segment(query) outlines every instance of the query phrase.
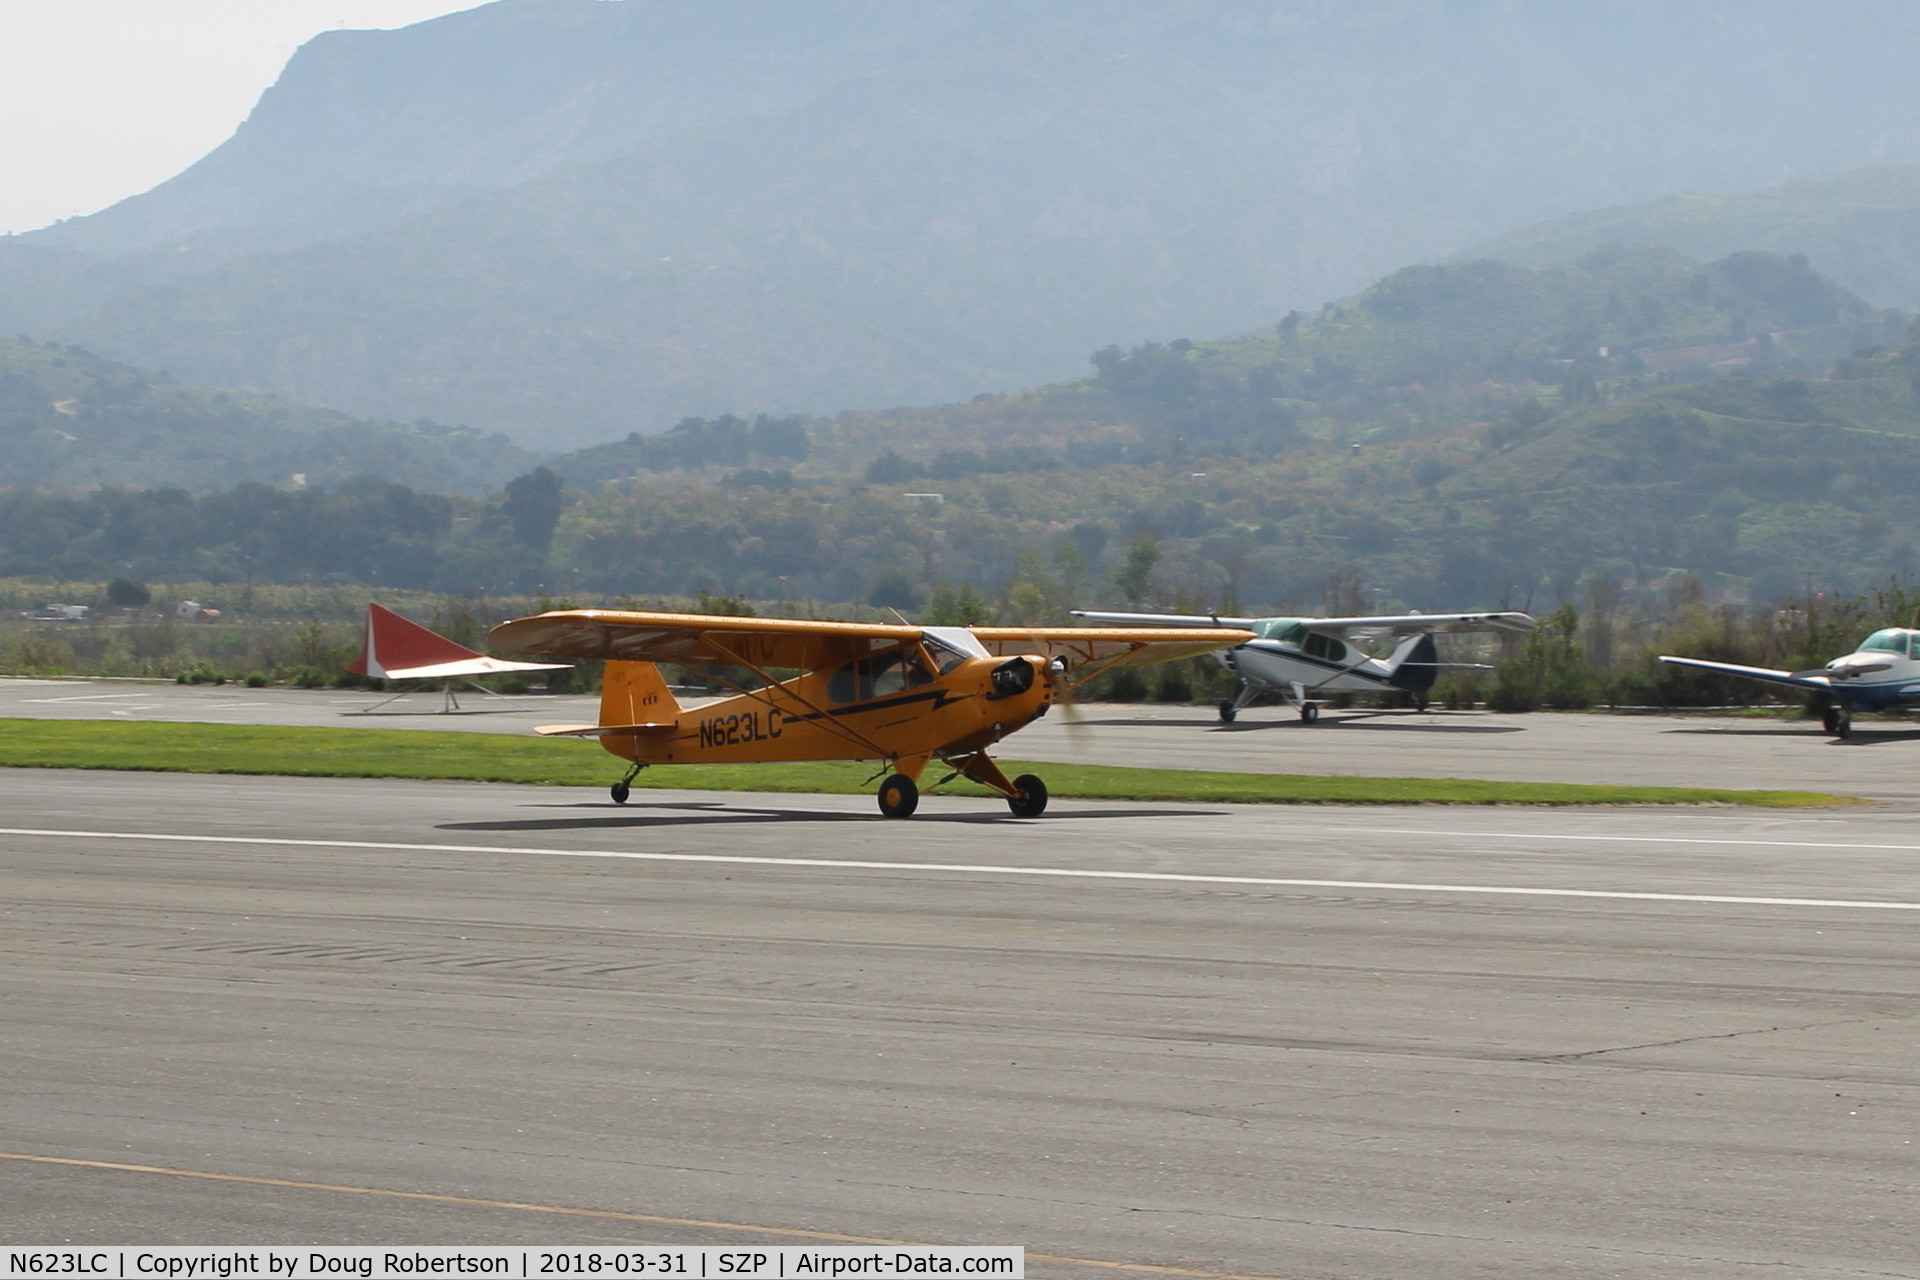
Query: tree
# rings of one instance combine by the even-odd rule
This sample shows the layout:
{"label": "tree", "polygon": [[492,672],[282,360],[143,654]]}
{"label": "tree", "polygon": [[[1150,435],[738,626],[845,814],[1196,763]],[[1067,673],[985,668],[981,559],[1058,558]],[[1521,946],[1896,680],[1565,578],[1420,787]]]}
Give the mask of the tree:
{"label": "tree", "polygon": [[1142,532],[1134,537],[1128,547],[1124,563],[1115,573],[1115,585],[1128,603],[1138,605],[1145,599],[1150,588],[1152,574],[1160,558],[1162,549],[1159,539],[1150,532]]}
{"label": "tree", "polygon": [[109,582],[106,591],[108,604],[123,608],[143,607],[151,603],[151,591],[142,583],[126,577],[116,577]]}
{"label": "tree", "polygon": [[505,511],[512,525],[516,541],[543,556],[548,553],[563,508],[562,487],[559,476],[545,466],[509,482],[505,488]]}

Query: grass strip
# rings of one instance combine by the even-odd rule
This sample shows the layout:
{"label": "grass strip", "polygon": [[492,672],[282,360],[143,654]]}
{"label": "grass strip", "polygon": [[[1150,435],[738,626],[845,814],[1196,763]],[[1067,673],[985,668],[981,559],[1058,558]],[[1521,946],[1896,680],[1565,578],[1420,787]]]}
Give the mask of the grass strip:
{"label": "grass strip", "polygon": [[[317,727],[242,726],[175,722],[0,719],[0,767],[22,767],[469,781],[605,787],[618,777],[623,765],[592,742],[461,732]],[[1007,774],[1038,773],[1054,796],[1157,801],[1317,804],[1739,805],[1802,809],[1858,802],[1848,798],[1803,791],[1761,791],[1414,778],[1295,775],[1000,761]],[[859,794],[873,791],[874,764],[855,762],[676,765],[642,771],[635,788]],[[963,779],[941,789],[951,794],[994,794]],[[924,783],[945,776],[930,770]]]}

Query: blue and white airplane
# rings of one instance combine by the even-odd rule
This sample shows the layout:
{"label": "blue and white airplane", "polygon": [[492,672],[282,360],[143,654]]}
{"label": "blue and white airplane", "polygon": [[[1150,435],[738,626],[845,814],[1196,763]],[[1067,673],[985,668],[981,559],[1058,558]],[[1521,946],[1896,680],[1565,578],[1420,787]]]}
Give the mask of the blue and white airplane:
{"label": "blue and white airplane", "polygon": [[[1426,695],[1439,674],[1442,665],[1433,636],[1438,632],[1524,632],[1534,625],[1532,617],[1519,612],[1319,618],[1253,618],[1074,611],[1074,616],[1109,625],[1238,628],[1254,631],[1256,638],[1212,655],[1242,682],[1237,697],[1219,702],[1219,719],[1231,723],[1241,710],[1265,693],[1276,693],[1296,708],[1303,723],[1313,724],[1319,717],[1318,694],[1341,692],[1402,693],[1417,710],[1426,710]],[[1386,638],[1397,641],[1391,652],[1374,658],[1362,646]]]}
{"label": "blue and white airplane", "polygon": [[1834,659],[1821,668],[1791,672],[1661,654],[1660,662],[1808,689],[1827,695],[1830,701],[1822,707],[1823,729],[1843,739],[1851,735],[1851,715],[1857,711],[1881,711],[1920,701],[1920,630],[1889,628],[1871,633],[1854,652]]}

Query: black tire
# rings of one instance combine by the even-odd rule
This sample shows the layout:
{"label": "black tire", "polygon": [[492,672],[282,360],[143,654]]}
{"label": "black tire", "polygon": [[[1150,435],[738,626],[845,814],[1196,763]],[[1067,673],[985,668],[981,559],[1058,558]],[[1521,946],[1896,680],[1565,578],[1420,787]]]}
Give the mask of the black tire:
{"label": "black tire", "polygon": [[1823,730],[1830,735],[1838,732],[1841,722],[1841,714],[1835,709],[1830,707],[1822,710],[1822,720]]}
{"label": "black tire", "polygon": [[610,796],[616,804],[625,805],[628,801],[630,794],[630,784],[623,780],[612,785],[610,789]]}
{"label": "black tire", "polygon": [[1852,736],[1852,726],[1850,716],[1843,715],[1838,720],[1834,733],[1840,740],[1846,740]]}
{"label": "black tire", "polygon": [[1310,724],[1317,722],[1320,709],[1317,704],[1310,702],[1303,702],[1300,707],[1300,718],[1303,723]]}
{"label": "black tire", "polygon": [[1416,693],[1411,695],[1411,699],[1413,708],[1417,713],[1425,713],[1429,708],[1429,700],[1422,694]]}
{"label": "black tire", "polygon": [[1014,778],[1014,784],[1020,793],[1017,797],[1008,797],[1009,808],[1015,817],[1029,818],[1041,816],[1047,807],[1049,797],[1045,784],[1038,776],[1028,774]]}
{"label": "black tire", "polygon": [[1233,701],[1228,699],[1222,699],[1218,706],[1218,718],[1223,723],[1233,723],[1237,715],[1237,709]]}
{"label": "black tire", "polygon": [[905,818],[911,816],[917,808],[919,793],[915,781],[902,774],[893,774],[881,784],[877,797],[880,810],[883,815],[890,818]]}

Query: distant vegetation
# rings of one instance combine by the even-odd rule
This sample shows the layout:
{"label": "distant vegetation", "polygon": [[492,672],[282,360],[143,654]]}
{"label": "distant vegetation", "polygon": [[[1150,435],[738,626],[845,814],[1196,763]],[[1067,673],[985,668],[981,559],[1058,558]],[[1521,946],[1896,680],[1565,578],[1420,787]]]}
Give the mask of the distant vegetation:
{"label": "distant vegetation", "polygon": [[[1489,262],[1402,270],[1354,298],[1239,339],[1101,349],[1083,381],[939,408],[822,417],[688,418],[672,430],[557,455],[478,496],[440,493],[386,471],[294,487],[249,482],[211,490],[46,486],[0,490],[0,574],[99,583],[199,583],[212,606],[255,616],[270,582],[352,593],[650,601],[734,598],[771,613],[904,614],[931,622],[1059,622],[1073,606],[1108,605],[1271,614],[1514,607],[1559,619],[1493,679],[1460,675],[1442,695],[1503,705],[1682,704],[1753,696],[1650,664],[1655,647],[1782,665],[1812,665],[1848,648],[1871,618],[1911,622],[1898,587],[1920,568],[1920,515],[1906,499],[1920,481],[1920,342],[1903,315],[1870,307],[1794,259],[1747,252],[1699,266],[1662,249],[1614,250],[1534,270]],[[313,664],[144,643],[149,656],[44,625],[16,667],[178,669],[187,656],[239,679],[247,662],[279,672]],[[1226,687],[1209,663],[1110,681],[1108,697],[1201,697]],[[27,361],[100,380],[118,368],[71,352],[22,346]],[[19,403],[28,418],[52,388],[45,371]],[[169,448],[191,452],[190,414]]]}
{"label": "distant vegetation", "polygon": [[270,485],[333,484],[362,473],[437,491],[486,492],[531,465],[535,457],[502,437],[421,420],[412,426],[369,422],[261,396],[183,383],[164,373],[150,373],[71,345],[41,344],[24,338],[0,341],[0,486],[175,486],[202,491],[250,480]]}
{"label": "distant vegetation", "polygon": [[1494,258],[1529,266],[1565,261],[1607,246],[1659,245],[1704,261],[1743,249],[1803,255],[1840,284],[1881,305],[1920,311],[1920,166],[1909,164],[1870,168],[1783,183],[1762,190],[1706,195],[1682,195],[1579,213],[1511,231],[1473,247],[1462,259]]}

